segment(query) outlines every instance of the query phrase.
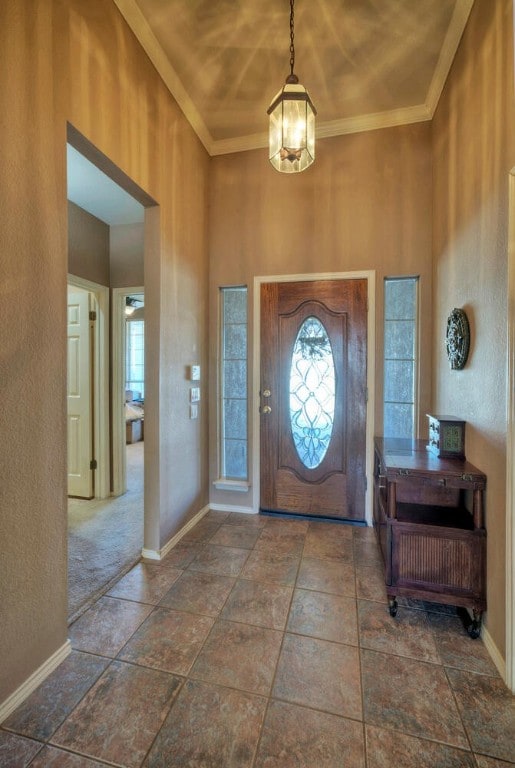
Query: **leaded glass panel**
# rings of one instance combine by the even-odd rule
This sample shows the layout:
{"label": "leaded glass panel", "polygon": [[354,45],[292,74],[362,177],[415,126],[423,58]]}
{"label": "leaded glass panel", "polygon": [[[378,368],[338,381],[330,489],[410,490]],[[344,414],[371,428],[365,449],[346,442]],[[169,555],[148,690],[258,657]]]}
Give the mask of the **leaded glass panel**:
{"label": "leaded glass panel", "polygon": [[386,278],[384,286],[384,384],[383,435],[387,437],[414,437],[416,433],[416,382],[418,362],[417,357],[417,278]]}
{"label": "leaded glass panel", "polygon": [[222,317],[221,340],[221,409],[220,434],[221,438],[220,467],[222,477],[237,480],[245,480],[248,474],[247,463],[247,289],[241,286],[221,288]]}
{"label": "leaded glass panel", "polygon": [[319,466],[326,455],[332,435],[335,411],[335,369],[331,344],[325,327],[317,317],[309,316],[301,325],[294,344],[290,372],[290,418],[293,441],[300,460],[306,468],[313,469]]}

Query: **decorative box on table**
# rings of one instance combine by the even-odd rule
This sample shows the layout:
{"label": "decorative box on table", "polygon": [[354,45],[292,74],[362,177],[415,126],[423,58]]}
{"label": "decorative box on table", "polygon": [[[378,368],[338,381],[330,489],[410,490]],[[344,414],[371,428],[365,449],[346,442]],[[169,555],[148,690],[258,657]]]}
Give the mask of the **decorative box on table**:
{"label": "decorative box on table", "polygon": [[465,426],[466,422],[453,416],[444,416],[427,414],[429,421],[429,440],[427,448],[439,458],[453,458],[465,460]]}

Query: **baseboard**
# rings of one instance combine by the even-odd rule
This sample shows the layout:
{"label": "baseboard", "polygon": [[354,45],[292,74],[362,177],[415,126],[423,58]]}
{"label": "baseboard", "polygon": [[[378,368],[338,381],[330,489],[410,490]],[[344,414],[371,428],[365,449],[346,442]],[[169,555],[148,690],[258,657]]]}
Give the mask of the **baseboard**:
{"label": "baseboard", "polygon": [[144,548],[143,548],[141,552],[141,555],[143,559],[160,561],[161,557],[160,550],[152,550]]}
{"label": "baseboard", "polygon": [[214,503],[210,503],[209,508],[214,511],[231,512],[241,513],[246,514],[257,514],[252,507],[245,507],[233,505],[225,504]]}
{"label": "baseboard", "polygon": [[506,663],[498,649],[486,627],[483,624],[481,632],[481,637],[486,648],[501,676],[504,681],[506,681]]}
{"label": "baseboard", "polygon": [[211,506],[207,505],[197,513],[159,550],[142,549],[142,557],[146,559],[159,561],[163,559],[168,553],[180,540],[186,533],[190,530],[206,515]]}
{"label": "baseboard", "polygon": [[0,723],[2,723],[59,665],[71,653],[71,644],[68,639],[64,644],[35,671],[31,676],[0,705]]}

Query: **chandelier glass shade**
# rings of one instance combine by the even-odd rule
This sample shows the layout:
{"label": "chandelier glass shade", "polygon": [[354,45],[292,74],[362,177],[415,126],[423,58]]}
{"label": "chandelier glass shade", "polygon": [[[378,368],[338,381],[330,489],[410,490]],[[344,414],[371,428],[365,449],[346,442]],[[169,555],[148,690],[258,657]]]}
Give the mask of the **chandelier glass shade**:
{"label": "chandelier glass shade", "polygon": [[294,0],[290,0],[290,73],[284,86],[275,97],[267,111],[270,119],[269,128],[269,159],[274,168],[280,172],[293,173],[302,171],[311,165],[315,158],[315,120],[316,110],[306,89],[299,83],[298,78],[293,71],[295,59],[294,40]]}

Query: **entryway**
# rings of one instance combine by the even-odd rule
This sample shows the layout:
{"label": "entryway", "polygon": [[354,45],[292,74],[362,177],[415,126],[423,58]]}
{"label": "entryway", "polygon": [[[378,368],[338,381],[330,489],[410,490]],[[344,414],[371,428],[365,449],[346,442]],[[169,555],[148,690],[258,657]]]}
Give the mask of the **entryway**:
{"label": "entryway", "polygon": [[[81,322],[72,322],[69,329],[68,386],[74,391],[70,394],[69,419],[76,428],[69,429],[69,435],[78,437],[73,442],[69,436],[68,483],[68,561],[69,621],[73,620],[140,558],[143,541],[144,517],[144,404],[143,287],[138,287],[138,314],[130,312],[130,307],[125,298],[118,308],[120,316],[114,325],[119,336],[113,346],[116,350],[116,364],[119,368],[115,383],[119,391],[113,401],[122,405],[115,409],[109,406],[109,372],[115,366],[99,352],[104,349],[97,327],[99,322],[102,334],[109,332],[102,321],[107,312],[99,314],[101,286],[69,276],[69,319],[77,321],[84,317],[82,336],[79,329]],[[115,496],[109,489],[109,454],[113,455],[112,445],[114,435],[118,437],[116,477],[123,475],[123,487]],[[81,445],[78,439],[83,424],[87,434]],[[85,401],[81,410],[75,403],[78,394]],[[85,481],[75,469],[82,466],[86,475]],[[81,345],[83,354],[77,350]]]}
{"label": "entryway", "polygon": [[[126,395],[127,391],[125,342],[126,338],[126,303],[110,302],[111,286],[132,285],[129,275],[139,276],[138,297],[143,298],[144,224],[145,204],[152,204],[150,200],[141,203],[114,181],[120,174],[69,126],[68,165],[68,197],[72,207],[70,243],[73,247],[73,263],[79,274],[98,274],[101,285],[70,274],[68,365],[69,396],[81,393],[81,408],[76,414],[69,407],[68,468],[70,479],[68,489],[68,616],[70,623],[140,559],[144,541],[144,468],[142,432],[133,440],[127,441]],[[143,427],[144,403],[144,368],[142,359],[139,390],[131,396],[133,411],[139,408],[138,426]],[[124,478],[123,487],[113,488],[113,476]],[[97,160],[107,173],[100,171]],[[118,354],[113,359],[113,347]]]}
{"label": "entryway", "polygon": [[260,476],[260,488],[254,499],[255,507],[264,512],[275,512],[363,523],[371,520],[370,497],[367,480],[371,475],[371,449],[373,432],[374,354],[374,272],[320,275],[301,275],[255,278],[254,305],[254,380],[255,402],[259,402],[259,411],[254,420],[254,455],[260,456],[254,467],[255,476]]}

